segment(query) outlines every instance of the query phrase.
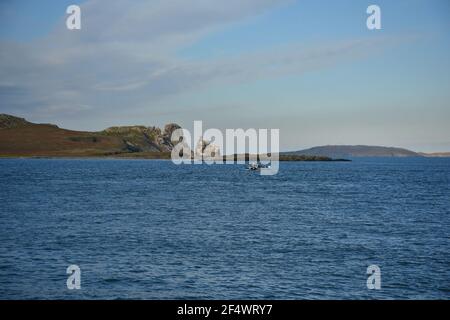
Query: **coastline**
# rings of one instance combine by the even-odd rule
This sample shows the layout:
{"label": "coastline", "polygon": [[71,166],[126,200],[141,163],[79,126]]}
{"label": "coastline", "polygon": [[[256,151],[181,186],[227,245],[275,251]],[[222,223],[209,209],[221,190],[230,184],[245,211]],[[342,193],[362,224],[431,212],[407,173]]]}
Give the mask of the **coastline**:
{"label": "coastline", "polygon": [[[126,153],[128,154],[105,155],[0,155],[0,159],[81,159],[89,159],[134,160],[163,160],[167,161],[171,160],[170,153],[153,154],[143,153]],[[350,162],[353,160],[347,159],[335,159],[327,157],[307,156],[292,156],[280,155],[278,161],[283,162]],[[243,161],[249,162],[248,154],[243,160],[243,157],[234,155],[234,162],[245,160]],[[257,160],[261,160],[259,156]],[[224,156],[224,162],[226,159]]]}

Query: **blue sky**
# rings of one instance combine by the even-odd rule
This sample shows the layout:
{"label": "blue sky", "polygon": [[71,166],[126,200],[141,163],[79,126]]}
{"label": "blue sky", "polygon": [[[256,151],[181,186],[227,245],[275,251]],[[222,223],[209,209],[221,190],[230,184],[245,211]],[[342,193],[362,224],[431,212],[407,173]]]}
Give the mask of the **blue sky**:
{"label": "blue sky", "polygon": [[[8,0],[0,3],[0,112],[23,116],[32,121],[53,122],[72,129],[99,130],[111,125],[126,124],[162,125],[172,121],[190,129],[194,120],[203,120],[204,127],[229,128],[280,128],[282,150],[291,150],[326,144],[365,144],[399,146],[421,151],[450,151],[450,60],[450,2],[445,0],[373,1],[355,0],[277,1],[273,0],[185,1],[93,1]],[[82,9],[82,31],[65,30],[65,10],[69,4],[80,4]],[[371,4],[379,4],[382,14],[382,30],[369,31],[366,27],[366,7]]]}

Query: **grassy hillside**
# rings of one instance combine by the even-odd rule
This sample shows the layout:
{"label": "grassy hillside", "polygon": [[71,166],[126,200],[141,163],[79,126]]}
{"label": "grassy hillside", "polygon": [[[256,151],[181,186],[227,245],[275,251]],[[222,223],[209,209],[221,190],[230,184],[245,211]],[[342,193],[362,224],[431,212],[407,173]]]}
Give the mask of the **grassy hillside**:
{"label": "grassy hillside", "polygon": [[[41,157],[77,157],[106,156],[138,153],[142,151],[158,153],[171,151],[172,145],[169,138],[172,130],[179,127],[172,124],[166,127],[163,133],[159,128],[149,127],[119,127],[111,128],[101,132],[89,132],[68,130],[49,124],[35,124],[13,116],[0,114],[0,157],[30,156]],[[153,135],[147,135],[150,131]]]}

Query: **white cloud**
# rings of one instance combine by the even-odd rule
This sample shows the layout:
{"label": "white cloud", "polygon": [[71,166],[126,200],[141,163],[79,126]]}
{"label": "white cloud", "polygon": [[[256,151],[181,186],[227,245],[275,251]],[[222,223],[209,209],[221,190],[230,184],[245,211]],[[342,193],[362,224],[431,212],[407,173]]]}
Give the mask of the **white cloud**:
{"label": "white cloud", "polygon": [[307,48],[296,45],[238,56],[204,61],[190,61],[176,57],[177,50],[224,26],[261,13],[275,6],[290,1],[268,0],[237,0],[217,1],[205,0],[187,1],[183,0],[161,1],[109,1],[91,0],[82,5],[82,31],[69,31],[64,28],[64,23],[47,37],[27,44],[0,43],[0,108],[7,111],[40,112],[64,112],[71,107],[78,112],[107,110],[111,112],[117,109],[151,106],[155,101],[190,89],[215,83],[247,81],[260,78],[300,73],[332,64],[374,50],[376,42],[363,40],[327,44],[321,47]]}

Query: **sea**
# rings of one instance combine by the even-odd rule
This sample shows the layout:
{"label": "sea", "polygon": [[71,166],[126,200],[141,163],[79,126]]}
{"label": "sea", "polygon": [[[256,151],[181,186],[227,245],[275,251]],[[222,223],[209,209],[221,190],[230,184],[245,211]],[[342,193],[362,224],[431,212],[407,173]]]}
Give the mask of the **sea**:
{"label": "sea", "polygon": [[[177,165],[164,160],[72,159],[0,159],[0,299],[311,299],[450,299],[450,158],[357,158],[350,162],[281,162],[279,173],[273,176],[262,176],[257,172],[246,170],[245,165]],[[70,287],[74,274],[68,266],[76,266],[80,289]]]}

